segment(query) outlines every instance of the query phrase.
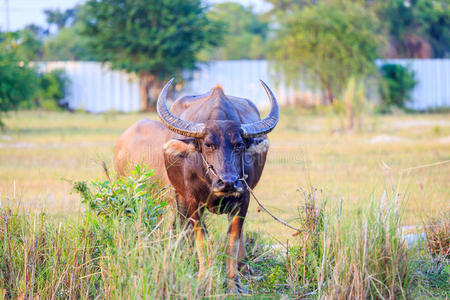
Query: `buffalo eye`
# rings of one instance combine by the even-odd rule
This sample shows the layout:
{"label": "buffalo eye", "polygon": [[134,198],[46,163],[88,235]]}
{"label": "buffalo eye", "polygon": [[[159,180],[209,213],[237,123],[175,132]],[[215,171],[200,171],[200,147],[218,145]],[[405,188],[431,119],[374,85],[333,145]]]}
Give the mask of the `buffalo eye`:
{"label": "buffalo eye", "polygon": [[214,150],[215,148],[215,147],[212,143],[206,142],[205,141],[204,145],[207,150]]}
{"label": "buffalo eye", "polygon": [[242,142],[239,142],[235,144],[234,147],[234,151],[239,152],[243,151],[245,146],[246,145]]}

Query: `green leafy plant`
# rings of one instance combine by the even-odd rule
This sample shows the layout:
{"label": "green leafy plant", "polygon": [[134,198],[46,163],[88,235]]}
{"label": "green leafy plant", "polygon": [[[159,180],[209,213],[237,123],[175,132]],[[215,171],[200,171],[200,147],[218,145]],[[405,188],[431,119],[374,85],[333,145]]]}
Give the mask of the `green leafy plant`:
{"label": "green leafy plant", "polygon": [[39,80],[39,85],[40,93],[38,102],[38,106],[46,110],[60,110],[62,106],[61,100],[65,98],[66,90],[69,80],[63,70],[52,70],[54,71],[40,75]]}
{"label": "green leafy plant", "polygon": [[[17,33],[0,33],[0,114],[6,112],[17,109],[23,101],[30,101],[38,91],[38,82],[35,70],[29,66],[26,56],[22,54],[24,46],[22,44],[24,42]],[[0,128],[3,128],[3,124],[0,118]]]}
{"label": "green leafy plant", "polygon": [[108,222],[114,219],[134,221],[140,218],[145,225],[150,229],[155,227],[159,218],[162,214],[167,203],[166,203],[161,194],[162,190],[158,189],[157,183],[151,179],[155,172],[137,165],[130,176],[126,177],[122,177],[114,181],[108,180],[102,182],[96,181],[90,183],[91,189],[86,182],[75,182],[73,187],[75,191],[81,195],[83,203],[87,205],[99,218],[103,222]]}
{"label": "green leafy plant", "polygon": [[411,90],[415,87],[417,83],[414,72],[407,67],[395,64],[385,64],[380,67],[381,81],[380,89],[382,104],[383,108],[389,110],[389,107],[394,106],[401,108],[405,106],[406,102],[411,99]]}

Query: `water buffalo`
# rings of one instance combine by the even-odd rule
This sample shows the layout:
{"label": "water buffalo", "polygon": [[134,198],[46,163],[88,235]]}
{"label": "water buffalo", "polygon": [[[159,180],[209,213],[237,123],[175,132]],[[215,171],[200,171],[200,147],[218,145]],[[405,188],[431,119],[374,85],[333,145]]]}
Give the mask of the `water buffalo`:
{"label": "water buffalo", "polygon": [[249,203],[250,194],[246,187],[246,183],[253,189],[258,182],[263,170],[269,145],[266,134],[273,130],[279,120],[279,108],[276,98],[264,82],[260,81],[267,92],[271,105],[269,115],[262,120],[256,107],[250,100],[227,95],[219,85],[204,95],[182,97],[175,101],[169,110],[166,103],[167,93],[173,79],[165,85],[157,101],[157,111],[161,121],[142,120],[134,124],[122,134],[117,143],[114,155],[115,170],[120,174],[126,174],[130,166],[136,163],[143,163],[155,169],[157,177],[163,182],[171,183],[176,192],[176,203],[179,215],[192,225],[200,267],[199,276],[203,276],[207,263],[203,252],[203,246],[206,229],[202,217],[206,209],[215,214],[228,214],[229,223],[226,266],[229,292],[241,292],[238,276],[238,263],[247,258],[243,237],[243,226]]}

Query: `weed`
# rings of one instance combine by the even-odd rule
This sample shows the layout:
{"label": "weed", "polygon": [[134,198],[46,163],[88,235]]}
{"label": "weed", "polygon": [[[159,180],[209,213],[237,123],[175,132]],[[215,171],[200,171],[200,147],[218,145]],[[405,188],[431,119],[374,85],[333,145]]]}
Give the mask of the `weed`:
{"label": "weed", "polygon": [[121,177],[115,181],[108,180],[101,182],[93,181],[91,185],[94,191],[90,190],[86,182],[74,182],[73,189],[79,193],[82,198],[82,203],[86,204],[101,220],[105,221],[114,218],[125,219],[135,221],[138,217],[142,217],[143,222],[150,230],[156,225],[158,220],[161,215],[166,204],[162,193],[164,189],[158,190],[157,185],[152,179],[154,172],[138,165],[129,177]]}

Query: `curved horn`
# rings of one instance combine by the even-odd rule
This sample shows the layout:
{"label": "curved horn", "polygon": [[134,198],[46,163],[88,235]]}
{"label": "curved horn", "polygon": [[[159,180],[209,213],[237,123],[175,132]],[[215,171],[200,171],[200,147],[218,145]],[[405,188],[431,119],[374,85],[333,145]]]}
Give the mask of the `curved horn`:
{"label": "curved horn", "polygon": [[243,132],[242,134],[244,138],[256,137],[262,135],[266,134],[273,130],[277,123],[279,119],[279,109],[277,101],[275,97],[269,87],[261,80],[260,81],[265,89],[271,103],[271,108],[270,112],[268,116],[262,120],[252,123],[244,124],[240,125]]}
{"label": "curved horn", "polygon": [[204,136],[204,123],[195,123],[183,120],[173,115],[169,110],[166,103],[166,99],[168,90],[170,86],[174,79],[173,77],[164,87],[160,94],[158,98],[157,105],[157,112],[162,122],[168,129],[184,136],[191,137],[199,138]]}

